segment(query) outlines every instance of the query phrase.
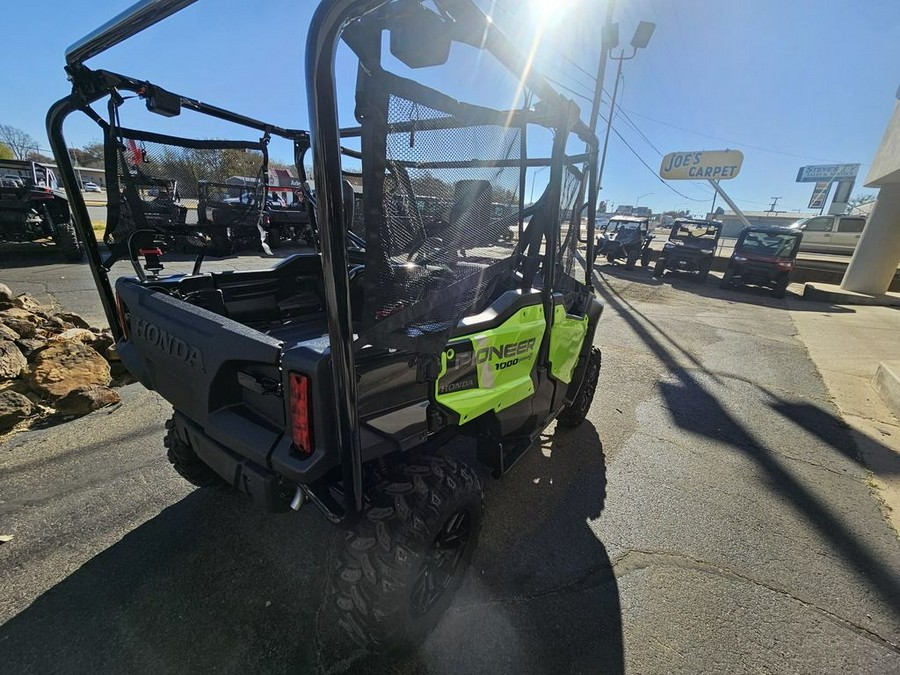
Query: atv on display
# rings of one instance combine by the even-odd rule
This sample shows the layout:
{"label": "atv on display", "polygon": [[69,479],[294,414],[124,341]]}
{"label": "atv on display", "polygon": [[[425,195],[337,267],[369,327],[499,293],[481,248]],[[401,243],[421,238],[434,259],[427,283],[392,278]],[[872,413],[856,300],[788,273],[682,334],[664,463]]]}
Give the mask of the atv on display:
{"label": "atv on display", "polygon": [[696,280],[700,283],[705,283],[712,265],[716,247],[721,233],[722,223],[717,221],[679,219],[674,222],[669,238],[655,264],[653,273],[655,277],[662,277],[667,270],[696,272]]}
{"label": "atv on display", "polygon": [[649,264],[651,252],[650,246],[653,236],[649,231],[649,219],[645,217],[615,216],[602,227],[597,244],[597,254],[605,255],[608,262],[612,263],[619,259],[625,259],[625,269],[633,269],[639,259],[643,268]]}
{"label": "atv on display", "polygon": [[[68,261],[76,262],[83,259],[84,254],[71,221],[67,196],[58,186],[54,173],[47,167],[35,162],[19,160],[0,160],[0,242],[31,242],[43,239],[52,239]],[[76,184],[74,191],[80,195],[80,190]]]}
{"label": "atv on display", "polygon": [[[173,0],[149,15],[139,3],[125,19],[69,48],[66,65],[75,90],[49,110],[48,132],[58,157],[68,158],[61,127],[68,114],[85,112],[105,130],[111,200],[106,237],[111,256],[102,261],[81,198],[73,207],[121,360],[141,382],[174,405],[164,443],[175,470],[195,485],[241,491],[270,511],[298,509],[307,501],[346,530],[335,553],[321,618],[343,628],[353,640],[372,649],[413,642],[428,633],[447,608],[477,544],[483,509],[480,471],[438,451],[460,433],[475,439],[477,460],[499,479],[529,449],[553,420],[571,428],[584,421],[597,385],[601,353],[592,344],[601,309],[577,245],[579,204],[588,201],[588,256],[592,260],[597,141],[573,102],[558,94],[472,0],[434,0],[440,13],[408,1],[342,0],[321,3],[312,20],[305,53],[311,133],[287,129],[212,107],[143,80],[87,68],[83,61],[185,5]],[[180,167],[197,151],[224,161],[238,148],[244,176],[264,175],[268,137],[290,138],[300,159],[313,141],[315,193],[305,184],[320,250],[292,255],[270,269],[187,274],[162,276],[157,262],[161,251],[137,201],[126,219],[120,202],[129,200],[135,176]],[[477,46],[531,90],[538,105],[512,110],[469,105],[386,69],[382,45],[410,71],[445,64],[452,43]],[[208,115],[244,126],[248,140],[197,140],[125,128],[119,120],[137,100],[164,116]],[[340,131],[333,57],[341,39],[360,61],[356,82],[344,83],[356,97],[353,125]],[[419,204],[438,184],[452,202],[439,236],[429,236]],[[529,217],[515,246],[498,239],[493,203],[513,204],[520,223]],[[528,167],[550,167],[548,187],[536,204],[526,210],[521,189]],[[342,155],[360,164],[364,239],[353,236],[355,193],[342,164]],[[108,270],[117,259],[130,259],[138,276],[110,284]],[[185,223],[201,247],[216,234],[206,220]],[[158,153],[149,165],[126,153],[135,144]],[[70,161],[61,163],[66,185],[77,185]],[[555,139],[549,156],[537,152],[549,130]],[[358,138],[361,151],[344,148],[342,138]],[[576,140],[590,151],[566,154]],[[201,179],[224,183],[222,172]],[[179,176],[182,200],[189,188]]]}
{"label": "atv on display", "polygon": [[752,226],[744,229],[740,234],[720,284],[721,288],[725,289],[740,284],[765,286],[772,289],[773,297],[784,298],[792,274],[803,235],[799,230],[777,227]]}
{"label": "atv on display", "polygon": [[289,206],[278,194],[291,190],[282,186],[262,186],[242,184],[213,182],[201,179],[198,183],[198,228],[216,234],[222,245],[234,252],[269,247],[268,253],[284,244],[300,244],[314,246],[315,240],[310,226],[305,198],[295,199]]}

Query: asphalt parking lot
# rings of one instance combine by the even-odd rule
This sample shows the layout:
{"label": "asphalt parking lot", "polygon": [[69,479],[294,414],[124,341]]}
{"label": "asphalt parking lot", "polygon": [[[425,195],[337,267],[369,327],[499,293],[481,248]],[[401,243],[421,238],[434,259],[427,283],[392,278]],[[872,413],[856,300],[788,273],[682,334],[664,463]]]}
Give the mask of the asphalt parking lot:
{"label": "asphalt parking lot", "polygon": [[[723,672],[900,673],[900,542],[881,511],[849,434],[787,311],[824,309],[792,298],[777,301],[762,292],[739,293],[676,278],[661,284],[644,271],[597,265],[594,281],[607,307],[595,340],[604,352],[600,388],[586,423],[571,432],[552,429],[502,481],[486,480],[487,519],[472,568],[447,617],[414,655],[376,660],[328,648],[329,627],[317,623],[325,554],[333,530],[312,507],[288,514],[266,515],[238,497],[194,490],[169,469],[161,443],[168,405],[136,385],[124,388],[122,405],[63,425],[21,433],[0,445],[0,532],[14,537],[0,548],[0,651],[4,668],[16,673],[147,672],[331,672],[468,673],[492,672],[667,673]],[[0,281],[102,322],[87,266],[30,262],[0,270]],[[449,450],[466,458],[474,450],[464,441]]]}

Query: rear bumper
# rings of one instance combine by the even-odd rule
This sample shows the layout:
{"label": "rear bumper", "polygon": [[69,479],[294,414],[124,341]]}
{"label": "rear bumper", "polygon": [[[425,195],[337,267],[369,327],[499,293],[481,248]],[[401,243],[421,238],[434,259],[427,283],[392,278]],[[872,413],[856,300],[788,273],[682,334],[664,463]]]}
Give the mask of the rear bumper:
{"label": "rear bumper", "polygon": [[177,432],[180,438],[188,443],[200,459],[239,492],[249,495],[253,501],[268,511],[283,511],[287,509],[291,494],[285,494],[277,476],[258,464],[229,450],[206,435],[200,427],[181,414],[176,412],[174,416]]}
{"label": "rear bumper", "polygon": [[765,286],[774,286],[788,276],[790,273],[770,267],[755,265],[741,265],[734,268],[734,276],[740,278],[743,283],[747,284]]}
{"label": "rear bumper", "polygon": [[693,254],[686,254],[679,252],[674,253],[667,251],[663,251],[659,256],[665,259],[665,264],[666,268],[672,270],[695,271],[699,269],[701,263],[705,261],[712,262],[713,258],[712,254],[707,255]]}

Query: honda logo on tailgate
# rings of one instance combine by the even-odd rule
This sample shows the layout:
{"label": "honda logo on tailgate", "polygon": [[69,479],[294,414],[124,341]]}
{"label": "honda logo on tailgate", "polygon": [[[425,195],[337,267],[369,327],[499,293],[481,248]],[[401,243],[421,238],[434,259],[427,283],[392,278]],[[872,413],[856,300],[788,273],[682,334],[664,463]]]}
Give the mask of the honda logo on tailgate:
{"label": "honda logo on tailgate", "polygon": [[139,318],[136,322],[134,337],[139,338],[155,347],[164,353],[184,363],[193,368],[203,371],[203,360],[201,351],[196,347],[180,339],[173,336],[160,328],[155,324]]}

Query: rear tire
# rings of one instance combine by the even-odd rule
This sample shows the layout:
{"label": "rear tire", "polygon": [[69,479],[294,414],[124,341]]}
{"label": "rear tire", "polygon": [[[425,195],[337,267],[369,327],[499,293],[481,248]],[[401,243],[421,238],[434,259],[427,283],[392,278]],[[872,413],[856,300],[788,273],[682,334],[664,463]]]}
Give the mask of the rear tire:
{"label": "rear tire", "polygon": [[174,418],[170,418],[165,425],[167,432],[164,441],[168,459],[177,473],[190,483],[201,488],[208,488],[225,491],[233,489],[232,487],[199,458],[191,447],[180,439],[177,432]]}
{"label": "rear tire", "polygon": [[460,584],[476,547],[484,509],[482,484],[474,471],[466,465],[449,458],[426,456],[396,465],[370,494],[371,500],[354,527],[344,532],[340,543],[333,548],[329,585],[322,614],[323,626],[337,625],[359,646],[372,652],[412,647],[423,639],[439,621]]}
{"label": "rear tire", "polygon": [[733,269],[729,267],[724,273],[719,285],[721,289],[727,289],[731,287],[733,283],[733,279],[734,273]]}
{"label": "rear tire", "polygon": [[67,261],[72,262],[79,262],[83,260],[84,256],[84,250],[79,241],[73,224],[70,222],[63,222],[55,226],[56,235],[55,239],[57,244]]}
{"label": "rear tire", "polygon": [[626,259],[625,269],[630,270],[634,269],[638,259],[639,255],[637,252],[629,252]]}
{"label": "rear tire", "polygon": [[640,261],[641,267],[646,268],[649,264],[651,255],[651,251],[648,246],[641,254]]}
{"label": "rear tire", "polygon": [[585,419],[594,397],[596,391],[602,360],[601,350],[596,347],[592,347],[587,358],[586,371],[580,386],[573,399],[572,403],[563,410],[558,417],[558,422],[562,427],[573,428],[579,426]]}
{"label": "rear tire", "polygon": [[653,276],[658,278],[662,278],[665,272],[666,262],[665,258],[658,258],[654,267]]}
{"label": "rear tire", "polygon": [[609,251],[606,254],[606,258],[607,262],[611,264],[615,262],[616,258],[615,254],[613,252]]}
{"label": "rear tire", "polygon": [[711,261],[701,261],[698,266],[697,282],[701,284],[705,283],[708,277],[710,270],[711,265]]}
{"label": "rear tire", "polygon": [[281,247],[283,239],[281,235],[280,229],[276,228],[272,228],[267,230],[266,237],[266,243],[269,245],[270,249],[274,250]]}
{"label": "rear tire", "polygon": [[786,289],[789,283],[789,279],[784,279],[778,282],[777,282],[773,289],[772,293],[773,297],[780,299],[784,298],[786,294]]}

